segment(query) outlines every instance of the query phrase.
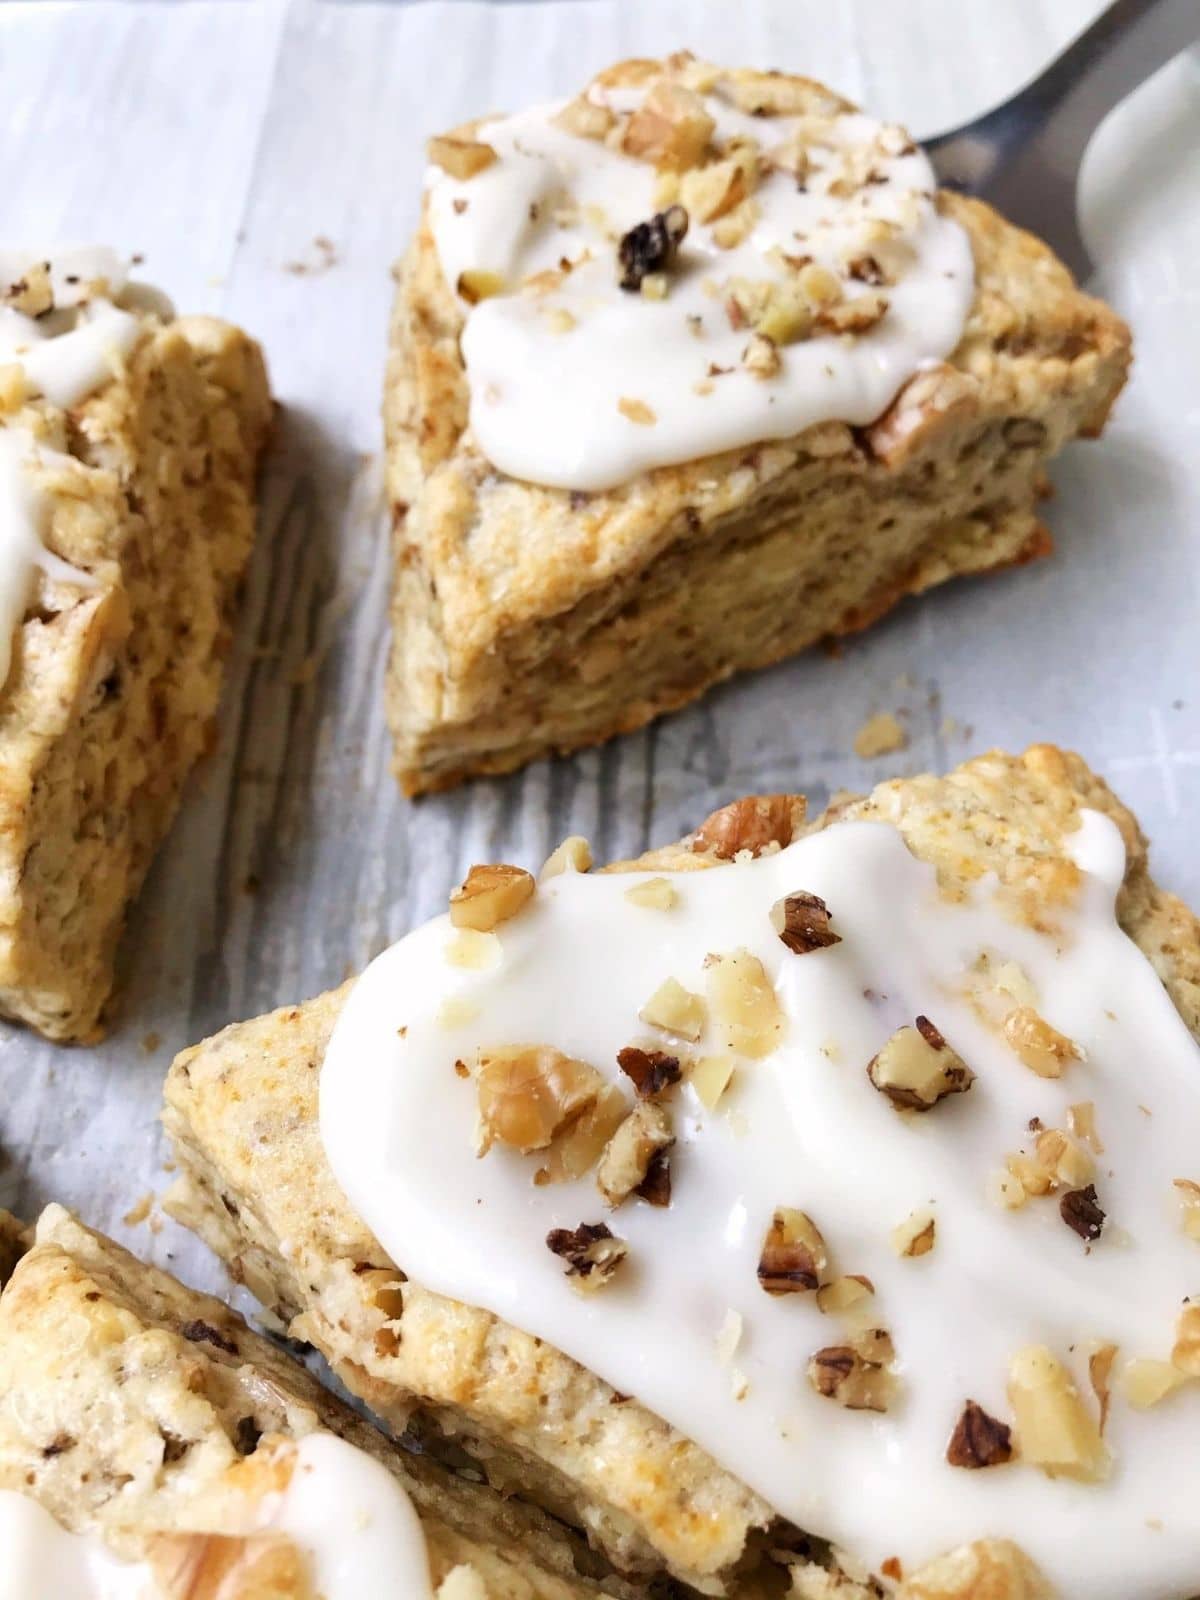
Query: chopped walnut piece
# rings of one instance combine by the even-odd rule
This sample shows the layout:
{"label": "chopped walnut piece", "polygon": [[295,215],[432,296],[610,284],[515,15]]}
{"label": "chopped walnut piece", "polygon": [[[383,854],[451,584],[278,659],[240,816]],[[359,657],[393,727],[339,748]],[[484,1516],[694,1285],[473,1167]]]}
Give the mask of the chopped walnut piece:
{"label": "chopped walnut piece", "polygon": [[1200,1303],[1189,1303],[1184,1305],[1176,1320],[1176,1336],[1171,1355],[1172,1365],[1190,1376],[1200,1377]]}
{"label": "chopped walnut piece", "polygon": [[644,290],[648,276],[666,273],[675,262],[679,246],[688,232],[689,216],[683,205],[673,204],[644,222],[637,224],[621,237],[618,247],[618,259],[621,270],[619,285],[625,291]]}
{"label": "chopped walnut piece", "polygon": [[1110,1460],[1095,1420],[1091,1416],[1067,1370],[1046,1346],[1030,1346],[1018,1352],[1010,1362],[1008,1394],[1014,1415],[1017,1438],[1021,1456],[1053,1477],[1064,1476],[1084,1481],[1098,1481],[1108,1474]]}
{"label": "chopped walnut piece", "polygon": [[699,1040],[706,1021],[705,1003],[701,997],[687,990],[673,978],[667,978],[655,991],[639,1011],[641,1020],[668,1033],[675,1034],[692,1042]]}
{"label": "chopped walnut piece", "polygon": [[551,120],[556,125],[574,136],[601,141],[610,132],[617,119],[610,107],[582,95],[564,105]]}
{"label": "chopped walnut piece", "polygon": [[915,1211],[892,1231],[890,1237],[893,1250],[900,1257],[920,1257],[929,1253],[934,1247],[936,1236],[936,1221],[929,1209]]}
{"label": "chopped walnut piece", "polygon": [[480,1122],[480,1155],[486,1154],[496,1140],[524,1154],[547,1148],[557,1136],[595,1105],[606,1085],[599,1071],[546,1045],[515,1045],[483,1051],[475,1072]]}
{"label": "chopped walnut piece", "polygon": [[893,1357],[890,1338],[881,1330],[876,1330],[862,1343],[824,1347],[813,1355],[808,1364],[807,1373],[810,1384],[820,1395],[834,1400],[847,1409],[886,1412],[894,1391],[894,1378],[887,1366]]}
{"label": "chopped walnut piece", "polygon": [[659,1050],[647,1050],[633,1046],[621,1048],[617,1056],[618,1065],[631,1080],[639,1099],[656,1099],[681,1080],[682,1070],[679,1057]]}
{"label": "chopped walnut piece", "polygon": [[818,1288],[828,1263],[827,1249],[820,1231],[805,1212],[792,1208],[777,1208],[764,1240],[757,1269],[758,1284],[768,1293],[776,1296],[810,1291]]}
{"label": "chopped walnut piece", "polygon": [[843,300],[819,311],[816,318],[816,325],[821,331],[842,334],[859,334],[868,331],[883,319],[888,309],[888,299],[878,293],[867,293],[848,300]]}
{"label": "chopped walnut piece", "polygon": [[770,915],[772,924],[784,944],[792,953],[803,954],[831,947],[841,942],[841,937],[831,929],[831,914],[825,900],[806,891],[796,891],[773,904]]}
{"label": "chopped walnut piece", "polygon": [[732,250],[745,241],[752,231],[761,214],[761,208],[755,199],[747,199],[712,224],[711,231],[713,241],[721,250]]}
{"label": "chopped walnut piece", "polygon": [[707,1110],[714,1110],[728,1087],[735,1071],[735,1063],[731,1056],[703,1056],[694,1062],[688,1073],[688,1081]]}
{"label": "chopped walnut piece", "polygon": [[719,1331],[715,1341],[717,1356],[722,1365],[727,1365],[732,1359],[742,1338],[744,1324],[741,1314],[731,1308],[727,1308]]}
{"label": "chopped walnut piece", "polygon": [[903,1027],[893,1034],[866,1068],[871,1082],[899,1110],[925,1113],[946,1096],[970,1090],[975,1074],[948,1045],[938,1029],[926,1017],[918,1016],[914,1027]]}
{"label": "chopped walnut piece", "polygon": [[1052,1027],[1030,1006],[1022,1005],[1009,1012],[1004,1022],[1003,1030],[1006,1040],[1022,1062],[1039,1076],[1045,1078],[1058,1078],[1069,1063],[1079,1058],[1080,1052],[1074,1043]]}
{"label": "chopped walnut piece", "polygon": [[1104,1343],[1093,1349],[1089,1356],[1088,1366],[1089,1378],[1099,1405],[1099,1431],[1103,1435],[1107,1423],[1111,1394],[1111,1376],[1113,1364],[1118,1353],[1118,1347],[1111,1343]]}
{"label": "chopped walnut piece", "polygon": [[843,1315],[857,1311],[865,1311],[874,1294],[874,1287],[870,1279],[862,1275],[855,1274],[834,1278],[817,1289],[816,1302],[819,1310],[826,1315]]}
{"label": "chopped walnut piece", "polygon": [[712,223],[731,212],[751,197],[758,181],[758,159],[756,151],[748,147],[739,147],[728,158],[685,172],[680,184],[680,197],[689,214],[701,223]]}
{"label": "chopped walnut piece", "polygon": [[1006,1158],[1009,1172],[1021,1183],[1026,1195],[1042,1195],[1061,1188],[1082,1189],[1088,1185],[1094,1173],[1094,1164],[1088,1153],[1067,1134],[1058,1129],[1041,1129],[1037,1135],[1032,1156],[1019,1152]]}
{"label": "chopped walnut piece", "polygon": [[555,1228],[546,1237],[547,1248],[566,1262],[566,1273],[573,1287],[583,1293],[591,1293],[608,1284],[628,1254],[628,1247],[625,1241],[614,1235],[606,1224],[584,1224],[574,1229]]}
{"label": "chopped walnut piece", "polygon": [[879,261],[871,254],[860,254],[851,258],[847,263],[847,273],[852,280],[864,283],[872,287],[880,287],[888,284],[889,280]]}
{"label": "chopped walnut piece", "polygon": [[549,856],[542,868],[539,878],[546,879],[569,871],[585,873],[590,869],[593,859],[589,843],[586,839],[580,836],[568,836]]}
{"label": "chopped walnut piece", "polygon": [[534,894],[535,880],[529,872],[512,865],[472,865],[463,884],[451,893],[449,905],[450,923],[457,928],[468,928],[481,932],[490,932],[501,923],[514,917]]}
{"label": "chopped walnut piece", "polygon": [[748,327],[770,339],[777,345],[787,345],[809,337],[813,327],[813,308],[794,281],[763,280],[734,277],[727,284],[725,307],[730,325],[736,329]]}
{"label": "chopped walnut piece", "polygon": [[611,1138],[628,1113],[629,1103],[620,1089],[613,1085],[606,1085],[593,1105],[572,1121],[556,1136],[546,1152],[545,1165],[534,1174],[534,1183],[540,1186],[575,1180],[594,1168]]}
{"label": "chopped walnut piece", "polygon": [[316,1600],[308,1559],[295,1542],[281,1533],[269,1531],[242,1535],[194,1532],[154,1533],[148,1537],[145,1559],[154,1579],[154,1592],[167,1600],[222,1600],[228,1596],[242,1600],[271,1600],[286,1595],[292,1600]]}
{"label": "chopped walnut piece", "polygon": [[634,885],[625,891],[624,897],[629,903],[642,907],[663,910],[670,910],[678,903],[679,893],[667,878],[655,877]]}
{"label": "chopped walnut piece", "polygon": [[1085,1241],[1092,1242],[1100,1238],[1107,1215],[1098,1203],[1095,1184],[1088,1184],[1085,1188],[1069,1190],[1063,1193],[1059,1203],[1060,1213],[1065,1223]]}
{"label": "chopped walnut piece", "polygon": [[460,273],[456,283],[456,293],[471,306],[503,292],[505,287],[505,282],[502,276],[494,272],[470,269]]}
{"label": "chopped walnut piece", "polygon": [[975,1470],[1008,1463],[1012,1458],[1011,1428],[990,1415],[973,1400],[968,1399],[956,1424],[947,1448],[946,1459],[951,1466]]}
{"label": "chopped walnut piece", "polygon": [[654,1158],[675,1143],[669,1115],[660,1105],[644,1100],[637,1104],[616,1129],[601,1156],[597,1172],[597,1184],[606,1202],[613,1207],[618,1206],[646,1180]]}
{"label": "chopped walnut piece", "polygon": [[1127,1362],[1121,1377],[1122,1392],[1129,1405],[1139,1410],[1149,1409],[1188,1382],[1190,1377],[1171,1362],[1153,1359],[1139,1358]]}
{"label": "chopped walnut piece", "polygon": [[621,142],[626,153],[670,171],[685,172],[703,159],[716,125],[697,94],[666,77],[652,83],[641,105],[629,118]]}
{"label": "chopped walnut piece", "polygon": [[744,368],[755,376],[764,380],[776,376],[781,370],[782,364],[778,349],[773,340],[760,333],[754,333],[742,353],[741,363]]}
{"label": "chopped walnut piece", "polygon": [[470,179],[496,162],[499,158],[494,148],[481,140],[453,135],[443,135],[430,138],[426,147],[428,159],[453,178],[460,180]]}
{"label": "chopped walnut piece", "polygon": [[759,958],[742,947],[729,954],[708,956],[705,961],[710,1012],[725,1048],[736,1054],[758,1059],[770,1054],[782,1041],[787,1019],[779,1004],[774,987]]}
{"label": "chopped walnut piece", "polygon": [[1181,1223],[1183,1231],[1189,1238],[1200,1242],[1200,1184],[1188,1179],[1175,1179],[1172,1186],[1178,1191],[1181,1210]]}
{"label": "chopped walnut piece", "polygon": [[1072,1104],[1068,1108],[1068,1130],[1076,1139],[1089,1147],[1097,1155],[1104,1153],[1104,1146],[1099,1136],[1096,1126],[1094,1102],[1089,1101]]}
{"label": "chopped walnut piece", "polygon": [[628,397],[620,397],[617,406],[618,411],[632,423],[645,426],[654,425],[657,420],[656,414],[650,406],[640,399]]}
{"label": "chopped walnut piece", "polygon": [[36,319],[44,316],[54,309],[54,296],[48,261],[32,265],[15,281],[6,286],[3,297],[5,303],[21,314]]}
{"label": "chopped walnut piece", "polygon": [[711,813],[690,840],[692,850],[699,853],[709,853],[723,860],[732,860],[744,851],[754,858],[773,848],[785,848],[797,836],[805,820],[806,801],[803,796],[786,794],[752,796],[733,802]]}

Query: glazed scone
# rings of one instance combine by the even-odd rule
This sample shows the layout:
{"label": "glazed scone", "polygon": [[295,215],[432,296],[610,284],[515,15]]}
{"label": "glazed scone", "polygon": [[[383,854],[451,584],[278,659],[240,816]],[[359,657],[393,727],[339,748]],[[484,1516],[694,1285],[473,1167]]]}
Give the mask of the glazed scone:
{"label": "glazed scone", "polygon": [[430,143],[432,165],[417,238],[399,265],[384,410],[394,550],[393,645],[386,690],[399,782],[414,795],[603,740],[689,701],[718,680],[867,625],[902,598],[951,577],[1027,561],[1050,547],[1037,515],[1047,463],[1070,439],[1099,433],[1130,364],[1130,333],[1111,309],[1081,292],[1048,248],[977,201],[933,190],[932,168],[900,128],[877,124],[810,80],[710,67],[686,55],[613,67],[571,103],[471,125]]}
{"label": "glazed scone", "polygon": [[163,298],[129,282],[110,251],[60,252],[49,261],[0,251],[0,863],[0,1014],[23,1021],[53,1040],[97,1039],[113,984],[115,955],[129,905],[176,813],[186,775],[211,743],[234,599],[253,544],[256,472],[272,413],[260,348],[238,329],[208,317],[174,317]]}
{"label": "glazed scone", "polygon": [[[727,807],[681,844],[594,876],[576,842],[537,880],[515,868],[475,869],[442,917],[383,954],[357,984],[224,1031],[173,1063],[164,1114],[182,1174],[167,1204],[391,1426],[467,1447],[487,1471],[583,1529],[621,1570],[640,1577],[665,1570],[707,1592],[725,1592],[782,1558],[803,1595],[1125,1600],[1141,1581],[1174,1600],[1196,1593],[1200,1551],[1174,1470],[1199,1419],[1187,1316],[1200,1186],[1189,1143],[1200,1109],[1200,924],[1153,881],[1137,822],[1079,758],[1040,746],[1017,758],[993,752],[945,776],[894,780],[807,823],[799,797],[750,798]],[[354,1272],[361,1261],[405,1272],[397,1335]]]}
{"label": "glazed scone", "polygon": [[[51,1561],[94,1561],[106,1575],[124,1562],[147,1563],[158,1583],[150,1589],[105,1587],[69,1589],[72,1600],[135,1594],[146,1600],[318,1600],[367,1600],[372,1596],[460,1600],[578,1600],[597,1591],[574,1570],[590,1553],[543,1516],[390,1444],[221,1302],[195,1292],[89,1230],[59,1206],[44,1211],[28,1250],[0,1299],[0,1525],[6,1532],[0,1595],[20,1600],[63,1599],[69,1587],[50,1583]],[[328,1582],[334,1549],[346,1564],[337,1582]],[[391,1286],[375,1277],[381,1299]]]}

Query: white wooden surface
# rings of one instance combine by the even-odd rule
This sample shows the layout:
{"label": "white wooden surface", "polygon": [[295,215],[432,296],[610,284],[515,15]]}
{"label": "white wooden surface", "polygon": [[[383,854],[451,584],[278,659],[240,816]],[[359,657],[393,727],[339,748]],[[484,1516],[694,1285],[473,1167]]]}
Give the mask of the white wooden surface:
{"label": "white wooden surface", "polygon": [[[101,1048],[56,1050],[17,1030],[0,1030],[0,1202],[29,1213],[56,1197],[199,1282],[221,1285],[215,1266],[175,1228],[125,1227],[120,1218],[143,1193],[167,1185],[156,1119],[162,1075],[173,1052],[226,1022],[335,984],[413,922],[434,912],[470,859],[536,861],[568,830],[586,833],[604,857],[675,836],[719,801],[749,790],[799,786],[820,806],[830,788],[862,786],[890,773],[948,766],[974,748],[1048,738],[1080,747],[1137,808],[1155,839],[1160,876],[1199,901],[1200,727],[1195,618],[1200,591],[1200,495],[1188,476],[1200,444],[1199,200],[1200,72],[1181,59],[1102,130],[1084,179],[1085,222],[1105,250],[1100,286],[1135,323],[1138,373],[1105,443],[1076,450],[1060,467],[1049,516],[1060,548],[1057,560],[910,602],[834,661],[818,654],[728,686],[692,709],[605,749],[410,806],[393,788],[379,696],[385,648],[386,544],[378,507],[377,412],[391,261],[413,223],[425,135],[470,114],[568,90],[612,57],[676,48],[808,72],[927,133],[968,117],[1014,88],[1097,10],[1096,0],[569,0],[508,4],[274,0],[11,0],[0,6],[3,232],[13,243],[100,239],[146,255],[146,272],[184,308],[227,314],[263,340],[284,411],[216,754],[194,780],[183,815],[132,921],[123,1020]],[[851,754],[853,732],[876,709],[901,710],[912,737],[905,752],[867,765]]]}

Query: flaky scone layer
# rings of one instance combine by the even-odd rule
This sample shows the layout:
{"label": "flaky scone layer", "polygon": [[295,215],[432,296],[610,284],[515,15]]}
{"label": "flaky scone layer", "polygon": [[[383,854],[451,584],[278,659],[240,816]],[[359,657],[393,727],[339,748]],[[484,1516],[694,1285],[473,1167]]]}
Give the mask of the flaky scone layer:
{"label": "flaky scone layer", "polygon": [[163,325],[151,318],[119,374],[66,415],[40,401],[27,405],[16,419],[73,460],[45,481],[54,501],[46,540],[54,553],[92,577],[94,588],[56,591],[32,606],[14,641],[12,670],[0,693],[0,1013],[26,1022],[51,1039],[90,1040],[99,1036],[126,913],[177,810],[184,780],[211,742],[235,596],[254,540],[256,470],[271,420],[271,404],[261,351],[240,329],[198,316]]}
{"label": "flaky scone layer", "polygon": [[961,341],[949,360],[910,379],[884,416],[865,429],[827,422],[790,438],[645,473],[617,489],[583,495],[509,479],[483,457],[468,426],[468,384],[458,349],[463,310],[442,273],[427,215],[398,271],[384,409],[394,547],[393,652],[386,690],[400,782],[411,793],[446,787],[471,773],[508,771],[542,753],[579,747],[637,727],[736,671],[768,664],[828,636],[864,627],[904,597],[951,577],[1027,560],[1050,547],[1035,513],[1047,461],[1073,437],[1098,434],[1129,368],[1130,332],[1108,307],[1081,292],[1047,247],[976,200],[945,192],[938,206],[969,233],[977,290]]}
{"label": "flaky scone layer", "polygon": [[[72,1531],[97,1530],[127,1558],[141,1558],[149,1536],[169,1531],[241,1532],[221,1525],[222,1511],[253,1478],[260,1438],[299,1439],[319,1428],[331,1430],[384,1464],[411,1497],[423,1523],[435,1586],[457,1567],[470,1566],[494,1600],[566,1600],[595,1592],[575,1571],[576,1560],[588,1565],[588,1550],[540,1514],[394,1447],[219,1301],[191,1290],[82,1225],[60,1206],[50,1206],[39,1221],[33,1241],[0,1299],[0,1486],[30,1493]],[[482,1591],[462,1588],[462,1600]]]}
{"label": "flaky scone layer", "polygon": [[[221,1254],[234,1274],[326,1356],[344,1381],[395,1429],[409,1424],[434,1437],[439,1429],[468,1447],[497,1481],[512,1484],[584,1528],[620,1568],[645,1575],[662,1567],[709,1591],[729,1585],[768,1548],[796,1547],[797,1531],[783,1528],[764,1502],[666,1424],[556,1351],[490,1315],[405,1282],[399,1320],[374,1302],[364,1273],[393,1265],[349,1207],[326,1162],[317,1121],[317,1084],[324,1051],[348,988],[228,1029],[177,1058],[168,1077],[164,1118],[182,1169],[169,1206]],[[1112,817],[1125,841],[1128,866],[1117,909],[1122,925],[1154,965],[1189,1029],[1200,1035],[1200,924],[1180,901],[1156,887],[1149,874],[1145,841],[1132,815],[1078,757],[1041,745],[1018,757],[993,752],[946,776],[884,782],[868,797],[841,800],[810,826],[854,818],[892,821],[917,856],[934,864],[948,890],[994,871],[1033,917],[1055,897],[1070,866],[1065,844],[1082,806]],[[623,865],[677,869],[716,867],[739,849],[787,842],[802,829],[802,801],[734,802],[689,840]],[[908,1581],[901,1594],[1019,1600],[1044,1593],[1019,1556],[974,1548]],[[962,1572],[1007,1570],[1011,1576],[961,1584]],[[826,1580],[815,1568],[800,1580],[818,1597]]]}

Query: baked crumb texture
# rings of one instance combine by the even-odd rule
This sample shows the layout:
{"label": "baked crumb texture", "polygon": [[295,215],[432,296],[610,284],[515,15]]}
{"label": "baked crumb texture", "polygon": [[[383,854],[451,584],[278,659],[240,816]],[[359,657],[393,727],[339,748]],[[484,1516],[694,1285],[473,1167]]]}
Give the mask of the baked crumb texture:
{"label": "baked crumb texture", "polygon": [[[230,1028],[176,1058],[168,1077],[164,1118],[181,1171],[166,1208],[199,1233],[295,1337],[316,1345],[350,1389],[394,1430],[407,1428],[436,1452],[467,1450],[497,1485],[529,1497],[583,1532],[618,1570],[643,1585],[667,1573],[711,1594],[757,1590],[783,1559],[803,1600],[859,1600],[884,1593],[847,1553],[833,1552],[775,1517],[766,1504],[677,1431],[551,1347],[482,1311],[438,1296],[410,1279],[381,1305],[375,1285],[390,1283],[396,1268],[348,1205],[325,1160],[317,1119],[318,1069],[348,987]],[[1041,745],[1018,757],[992,752],[944,776],[884,782],[867,797],[846,797],[807,827],[854,818],[894,822],[916,855],[935,865],[948,892],[995,871],[1035,916],[1052,899],[1068,858],[1066,841],[1081,806],[1101,810],[1118,824],[1129,858],[1117,909],[1121,924],[1151,961],[1189,1029],[1200,1036],[1200,924],[1179,900],[1157,888],[1148,873],[1146,843],[1133,816],[1077,756]],[[806,827],[800,797],[772,796],[729,805],[689,839],[623,866],[704,869],[791,839]],[[959,1550],[887,1591],[911,1600],[1034,1600],[1049,1593],[1018,1550],[987,1541]]]}
{"label": "baked crumb texture", "polygon": [[[393,1445],[314,1381],[305,1370],[249,1327],[222,1302],[191,1290],[85,1227],[59,1205],[43,1212],[32,1244],[0,1297],[0,1487],[31,1494],[71,1531],[95,1531],[127,1559],[143,1559],[148,1536],[172,1531],[243,1532],[233,1487],[252,1487],[261,1440],[299,1439],[318,1428],[331,1430],[384,1464],[398,1479],[416,1507],[424,1529],[435,1587],[459,1568],[439,1600],[578,1600],[595,1586],[576,1572],[576,1563],[598,1565],[585,1546],[540,1514]],[[474,1574],[471,1588],[461,1588],[464,1566]]]}
{"label": "baked crumb texture", "polygon": [[[481,455],[468,426],[468,390],[459,351],[462,305],[442,274],[427,214],[398,268],[384,408],[394,552],[393,643],[386,689],[398,780],[409,795],[446,788],[473,774],[506,772],[551,752],[567,752],[637,728],[736,672],[772,663],[827,637],[863,629],[903,598],[950,578],[1029,561],[1051,548],[1035,508],[1048,489],[1045,464],[1072,438],[1099,434],[1131,361],[1129,330],[1106,305],[1082,293],[1049,248],[978,201],[943,192],[937,205],[968,231],[975,258],[976,292],[963,337],[949,359],[912,377],[883,416],[866,428],[828,422],[786,439],[642,474],[618,489],[584,495],[508,479]],[[607,87],[647,81],[645,63],[626,63],[601,76]],[[725,79],[779,93],[778,76],[727,72]],[[661,75],[693,76],[697,65],[682,55],[656,65]]]}
{"label": "baked crumb texture", "polygon": [[46,541],[54,553],[92,576],[94,589],[77,589],[65,609],[31,605],[14,641],[12,668],[0,698],[0,1013],[27,1023],[52,1040],[97,1040],[114,981],[114,959],[127,911],[176,812],[186,774],[211,744],[232,608],[253,542],[256,469],[272,413],[260,348],[238,329],[206,317],[190,317],[163,325],[153,318],[119,374],[67,414],[40,400],[28,403],[19,418],[69,453],[78,467],[55,484]]}

